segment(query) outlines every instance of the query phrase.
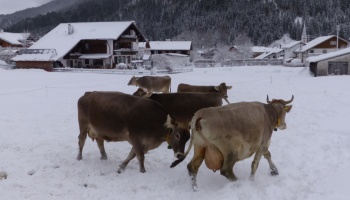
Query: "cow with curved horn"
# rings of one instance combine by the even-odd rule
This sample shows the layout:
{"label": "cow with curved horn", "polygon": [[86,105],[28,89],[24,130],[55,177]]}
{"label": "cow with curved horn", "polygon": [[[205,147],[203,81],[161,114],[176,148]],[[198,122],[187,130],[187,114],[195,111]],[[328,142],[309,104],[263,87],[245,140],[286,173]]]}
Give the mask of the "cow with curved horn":
{"label": "cow with curved horn", "polygon": [[[198,111],[194,116],[191,122],[191,129],[192,133],[189,147],[184,156],[173,163],[170,167],[174,167],[178,164],[183,161],[190,151],[193,144],[194,148],[194,154],[192,159],[187,166],[191,178],[193,190],[197,190],[197,185],[196,178],[198,170],[203,161],[205,161],[206,166],[213,171],[220,170],[221,175],[225,176],[228,180],[233,181],[238,180],[233,171],[233,165],[237,162],[250,157],[255,154],[251,167],[251,176],[253,177],[257,169],[260,160],[263,155],[266,158],[269,164],[272,175],[278,175],[278,171],[271,158],[271,154],[269,151],[270,140],[274,129],[277,128],[281,130],[286,129],[285,117],[287,112],[291,111],[292,105],[286,105],[293,101],[294,97],[287,101],[280,99],[274,99],[270,101],[267,95],[267,104],[259,102],[243,102],[226,105],[221,107],[205,108]],[[175,129],[174,135],[178,131]]]}

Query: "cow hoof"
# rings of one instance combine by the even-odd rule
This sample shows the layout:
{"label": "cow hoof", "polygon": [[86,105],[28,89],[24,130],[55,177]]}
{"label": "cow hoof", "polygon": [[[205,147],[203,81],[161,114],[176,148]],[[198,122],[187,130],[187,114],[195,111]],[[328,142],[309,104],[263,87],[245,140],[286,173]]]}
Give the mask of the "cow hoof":
{"label": "cow hoof", "polygon": [[272,174],[270,175],[279,175],[279,173],[277,169],[272,169],[270,173]]}
{"label": "cow hoof", "polygon": [[123,168],[119,168],[117,172],[119,173],[117,174],[120,174],[124,172],[126,170]]}
{"label": "cow hoof", "polygon": [[78,160],[82,160],[82,156],[80,155],[78,155],[76,159]]}
{"label": "cow hoof", "polygon": [[101,156],[101,158],[99,159],[103,160],[107,160],[107,156]]}

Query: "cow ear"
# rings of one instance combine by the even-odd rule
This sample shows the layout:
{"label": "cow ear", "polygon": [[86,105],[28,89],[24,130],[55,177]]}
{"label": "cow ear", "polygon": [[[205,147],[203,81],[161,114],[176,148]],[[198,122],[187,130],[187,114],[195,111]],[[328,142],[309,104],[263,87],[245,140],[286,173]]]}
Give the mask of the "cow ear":
{"label": "cow ear", "polygon": [[219,90],[219,86],[215,86],[215,88],[214,86],[215,90]]}
{"label": "cow ear", "polygon": [[232,86],[227,86],[227,88],[228,90],[232,88]]}
{"label": "cow ear", "polygon": [[176,121],[175,122],[175,118],[174,120],[170,115],[167,115],[167,120],[165,124],[166,127],[169,128],[173,129],[178,125]]}
{"label": "cow ear", "polygon": [[152,96],[153,93],[151,92],[144,92],[142,96],[147,97],[147,98],[151,96]]}
{"label": "cow ear", "polygon": [[287,112],[288,112],[292,109],[292,105],[286,105],[288,106],[284,106],[284,110]]}

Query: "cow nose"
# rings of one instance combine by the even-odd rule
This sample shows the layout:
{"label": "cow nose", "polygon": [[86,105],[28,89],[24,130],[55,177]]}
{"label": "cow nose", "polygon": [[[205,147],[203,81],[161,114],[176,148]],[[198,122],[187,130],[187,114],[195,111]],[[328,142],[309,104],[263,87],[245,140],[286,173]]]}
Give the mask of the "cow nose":
{"label": "cow nose", "polygon": [[174,154],[175,158],[179,159],[180,158],[183,156],[183,153],[180,153],[178,152]]}

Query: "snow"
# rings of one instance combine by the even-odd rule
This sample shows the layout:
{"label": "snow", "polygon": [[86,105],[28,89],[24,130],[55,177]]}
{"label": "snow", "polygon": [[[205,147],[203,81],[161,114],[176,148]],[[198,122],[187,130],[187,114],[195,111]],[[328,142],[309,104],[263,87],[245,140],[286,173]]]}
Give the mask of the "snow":
{"label": "snow", "polygon": [[235,174],[240,179],[236,182],[229,182],[217,172],[213,173],[204,164],[200,167],[197,179],[199,191],[194,193],[190,188],[190,181],[186,167],[192,156],[193,150],[187,158],[174,169],[168,168],[174,159],[172,151],[167,149],[166,143],[146,154],[145,161],[146,173],[140,173],[136,159],[131,161],[123,174],[116,173],[118,166],[127,156],[131,147],[127,142],[114,142],[105,144],[108,160],[102,161],[96,143],[88,139],[84,147],[83,160],[77,162],[78,144],[77,99],[87,91],[119,91],[131,94],[138,88],[126,85],[132,75],[77,73],[50,73],[40,70],[0,70],[0,95],[1,99],[0,120],[0,172],[7,175],[7,179],[0,179],[1,199],[154,199],[192,199],[211,200],[216,199],[225,200],[248,199],[311,200],[348,199],[350,195],[349,185],[350,181],[350,155],[349,151],[350,137],[349,117],[350,107],[349,76],[337,76],[313,77],[307,68],[291,68],[279,66],[249,66],[245,67],[195,68],[193,72],[174,74],[170,74],[172,81],[172,91],[176,91],[178,83],[186,83],[200,85],[217,85],[223,81],[234,87],[228,91],[229,102],[252,101],[266,102],[266,94],[271,98],[289,99],[294,95],[293,107],[286,117],[287,129],[273,133],[270,149],[273,160],[281,175],[271,177],[266,159],[262,158],[254,179],[250,179],[250,168],[252,157],[237,163],[234,168]]}

